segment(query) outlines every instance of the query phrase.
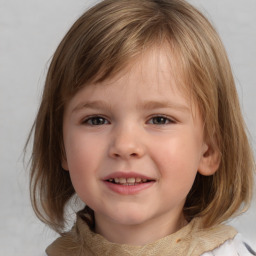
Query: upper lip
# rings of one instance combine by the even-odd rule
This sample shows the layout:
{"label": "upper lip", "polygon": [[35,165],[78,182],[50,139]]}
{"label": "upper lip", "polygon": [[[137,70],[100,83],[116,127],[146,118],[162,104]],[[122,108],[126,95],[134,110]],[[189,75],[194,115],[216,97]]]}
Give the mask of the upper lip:
{"label": "upper lip", "polygon": [[150,180],[157,180],[153,178],[145,175],[134,172],[114,172],[110,174],[103,178],[103,180],[106,180],[118,178],[127,178],[125,179],[132,178],[138,178]]}

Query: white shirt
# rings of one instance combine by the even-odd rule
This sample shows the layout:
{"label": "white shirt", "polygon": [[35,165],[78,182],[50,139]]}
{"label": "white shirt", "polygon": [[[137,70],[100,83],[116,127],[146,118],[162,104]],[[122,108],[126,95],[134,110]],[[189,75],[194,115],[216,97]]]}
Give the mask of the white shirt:
{"label": "white shirt", "polygon": [[256,254],[250,246],[244,242],[241,235],[239,234],[238,234],[232,239],[228,240],[219,247],[215,249],[212,251],[204,253],[200,256],[249,256],[256,255]]}

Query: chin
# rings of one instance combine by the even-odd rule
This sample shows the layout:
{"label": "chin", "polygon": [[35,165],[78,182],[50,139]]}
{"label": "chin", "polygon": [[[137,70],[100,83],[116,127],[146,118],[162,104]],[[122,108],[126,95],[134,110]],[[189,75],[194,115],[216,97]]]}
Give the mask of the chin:
{"label": "chin", "polygon": [[126,211],[122,213],[120,212],[113,214],[112,217],[114,221],[114,222],[118,223],[122,225],[139,225],[147,221],[149,218],[148,216],[144,216],[146,215],[140,212],[142,211],[135,213],[137,212],[131,211]]}

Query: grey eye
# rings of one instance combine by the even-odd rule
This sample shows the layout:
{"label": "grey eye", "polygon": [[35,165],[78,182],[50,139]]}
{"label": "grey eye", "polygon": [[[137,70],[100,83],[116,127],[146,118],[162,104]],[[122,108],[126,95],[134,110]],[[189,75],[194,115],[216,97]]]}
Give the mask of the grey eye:
{"label": "grey eye", "polygon": [[95,126],[101,125],[108,124],[108,122],[105,118],[98,116],[94,116],[96,117],[91,117],[85,120],[83,123],[86,124],[90,125]]}
{"label": "grey eye", "polygon": [[156,125],[162,125],[172,123],[173,121],[166,117],[162,116],[156,116],[152,118],[151,118],[149,122],[150,123]]}
{"label": "grey eye", "polygon": [[163,117],[154,117],[152,120],[154,124],[166,124],[164,123],[168,122],[167,118]]}

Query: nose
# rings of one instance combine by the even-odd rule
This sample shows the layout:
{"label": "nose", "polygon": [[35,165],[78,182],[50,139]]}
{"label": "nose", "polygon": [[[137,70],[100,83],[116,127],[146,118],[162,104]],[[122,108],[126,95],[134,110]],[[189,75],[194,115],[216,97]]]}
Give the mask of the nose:
{"label": "nose", "polygon": [[145,153],[145,147],[143,143],[143,138],[142,134],[138,132],[138,128],[134,127],[130,126],[132,127],[119,127],[113,131],[112,137],[109,149],[109,156],[112,158],[118,159],[123,159],[127,160],[133,158],[141,158]]}

